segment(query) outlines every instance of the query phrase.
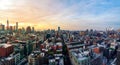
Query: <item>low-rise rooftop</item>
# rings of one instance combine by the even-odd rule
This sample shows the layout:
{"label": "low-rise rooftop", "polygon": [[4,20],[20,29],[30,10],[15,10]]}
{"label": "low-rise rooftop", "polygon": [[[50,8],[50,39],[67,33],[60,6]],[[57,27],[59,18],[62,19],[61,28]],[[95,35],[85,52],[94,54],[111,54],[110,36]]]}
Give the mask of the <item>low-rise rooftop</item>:
{"label": "low-rise rooftop", "polygon": [[11,44],[7,44],[3,43],[5,44],[0,44],[0,47],[5,48],[12,46]]}

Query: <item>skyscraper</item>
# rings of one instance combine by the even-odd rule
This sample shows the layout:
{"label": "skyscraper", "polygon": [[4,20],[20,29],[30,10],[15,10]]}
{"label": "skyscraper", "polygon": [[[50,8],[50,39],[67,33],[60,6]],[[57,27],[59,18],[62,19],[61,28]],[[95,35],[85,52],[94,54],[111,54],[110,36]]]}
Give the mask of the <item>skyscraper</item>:
{"label": "skyscraper", "polygon": [[32,32],[34,32],[34,27],[32,27]]}
{"label": "skyscraper", "polygon": [[60,32],[60,27],[58,27],[58,32]]}
{"label": "skyscraper", "polygon": [[16,22],[16,31],[18,31],[18,22]]}
{"label": "skyscraper", "polygon": [[119,65],[120,63],[120,45],[118,45],[117,56],[117,58],[116,65]]}
{"label": "skyscraper", "polygon": [[7,30],[9,30],[9,21],[7,19]]}
{"label": "skyscraper", "polygon": [[60,35],[60,27],[58,27],[57,37],[61,36]]}
{"label": "skyscraper", "polygon": [[31,27],[29,25],[26,29],[27,34],[28,33],[31,33]]}
{"label": "skyscraper", "polygon": [[15,25],[13,30],[15,31],[16,30],[16,26]]}
{"label": "skyscraper", "polygon": [[13,30],[13,26],[10,26],[9,29],[12,33]]}
{"label": "skyscraper", "polygon": [[0,26],[0,30],[5,30],[5,25],[1,24]]}

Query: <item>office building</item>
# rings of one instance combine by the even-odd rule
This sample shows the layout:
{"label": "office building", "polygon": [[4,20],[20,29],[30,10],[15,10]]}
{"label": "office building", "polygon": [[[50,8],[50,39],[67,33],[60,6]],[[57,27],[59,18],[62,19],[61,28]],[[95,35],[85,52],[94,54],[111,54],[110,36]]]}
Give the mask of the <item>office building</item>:
{"label": "office building", "polygon": [[0,65],[15,65],[14,58],[12,57],[6,57],[8,58],[4,58],[0,59]]}
{"label": "office building", "polygon": [[119,65],[120,63],[120,44],[119,47],[117,51],[117,58],[116,65]]}
{"label": "office building", "polygon": [[5,30],[5,25],[1,24],[0,26],[0,30]]}
{"label": "office building", "polygon": [[60,27],[58,27],[58,32],[60,32]]}
{"label": "office building", "polygon": [[15,31],[16,30],[16,26],[14,26],[13,30]]}
{"label": "office building", "polygon": [[9,21],[7,19],[7,30],[9,30]]}
{"label": "office building", "polygon": [[18,31],[18,22],[16,22],[16,31]]}
{"label": "office building", "polygon": [[17,65],[20,61],[20,53],[18,53],[14,55],[15,65]]}
{"label": "office building", "polygon": [[27,34],[28,33],[31,33],[31,27],[29,25],[26,29]]}
{"label": "office building", "polygon": [[0,57],[6,57],[10,55],[12,53],[13,53],[14,50],[12,45],[8,44],[0,44]]}
{"label": "office building", "polygon": [[[73,49],[69,51],[70,53],[69,52],[70,58],[70,59],[73,65],[90,65],[90,57],[85,56],[85,55],[86,55],[90,52],[86,51],[83,52],[87,54],[82,54],[81,51],[83,50],[79,49]],[[84,55],[84,56],[83,56],[83,55]]]}
{"label": "office building", "polygon": [[40,65],[40,60],[39,62],[40,58],[40,52],[39,51],[35,51],[29,55],[28,58],[28,65]]}
{"label": "office building", "polygon": [[13,26],[10,26],[9,29],[11,31],[13,31]]}
{"label": "office building", "polygon": [[34,32],[34,27],[32,27],[32,32]]}

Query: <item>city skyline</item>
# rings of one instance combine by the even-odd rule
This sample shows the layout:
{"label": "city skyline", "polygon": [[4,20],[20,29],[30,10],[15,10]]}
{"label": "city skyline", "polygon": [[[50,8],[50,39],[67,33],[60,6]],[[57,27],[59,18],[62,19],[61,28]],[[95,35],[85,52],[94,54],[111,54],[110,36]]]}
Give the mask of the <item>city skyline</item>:
{"label": "city skyline", "polygon": [[78,0],[42,0],[6,0],[0,0],[0,23],[6,25],[7,20],[9,20],[9,24],[11,25],[9,26],[17,24],[15,23],[18,22],[20,28],[30,26],[35,27],[36,30],[53,29],[57,29],[58,25],[59,26],[63,29],[68,30],[78,30],[93,29],[104,30],[109,27],[113,27],[115,29],[119,29],[120,27],[120,13],[120,1],[118,0],[114,1],[114,0]]}

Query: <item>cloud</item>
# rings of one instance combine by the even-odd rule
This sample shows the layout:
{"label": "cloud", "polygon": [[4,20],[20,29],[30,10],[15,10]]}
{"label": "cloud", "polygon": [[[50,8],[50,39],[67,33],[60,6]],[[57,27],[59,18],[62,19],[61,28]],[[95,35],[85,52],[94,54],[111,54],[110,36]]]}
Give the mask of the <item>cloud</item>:
{"label": "cloud", "polygon": [[[5,23],[7,18],[8,19],[9,19],[13,25],[16,21],[19,21],[21,28],[22,26],[28,26],[30,24],[32,26],[36,25],[37,29],[42,29],[53,28],[51,29],[58,27],[56,26],[60,26],[64,29],[75,30],[81,30],[89,28],[100,29],[105,29],[105,27],[114,26],[112,27],[119,28],[120,26],[118,26],[120,20],[119,17],[120,9],[120,5],[113,3],[113,0],[110,1],[106,0],[0,0],[0,19],[5,22],[2,23]],[[24,25],[22,24],[24,23]]]}

